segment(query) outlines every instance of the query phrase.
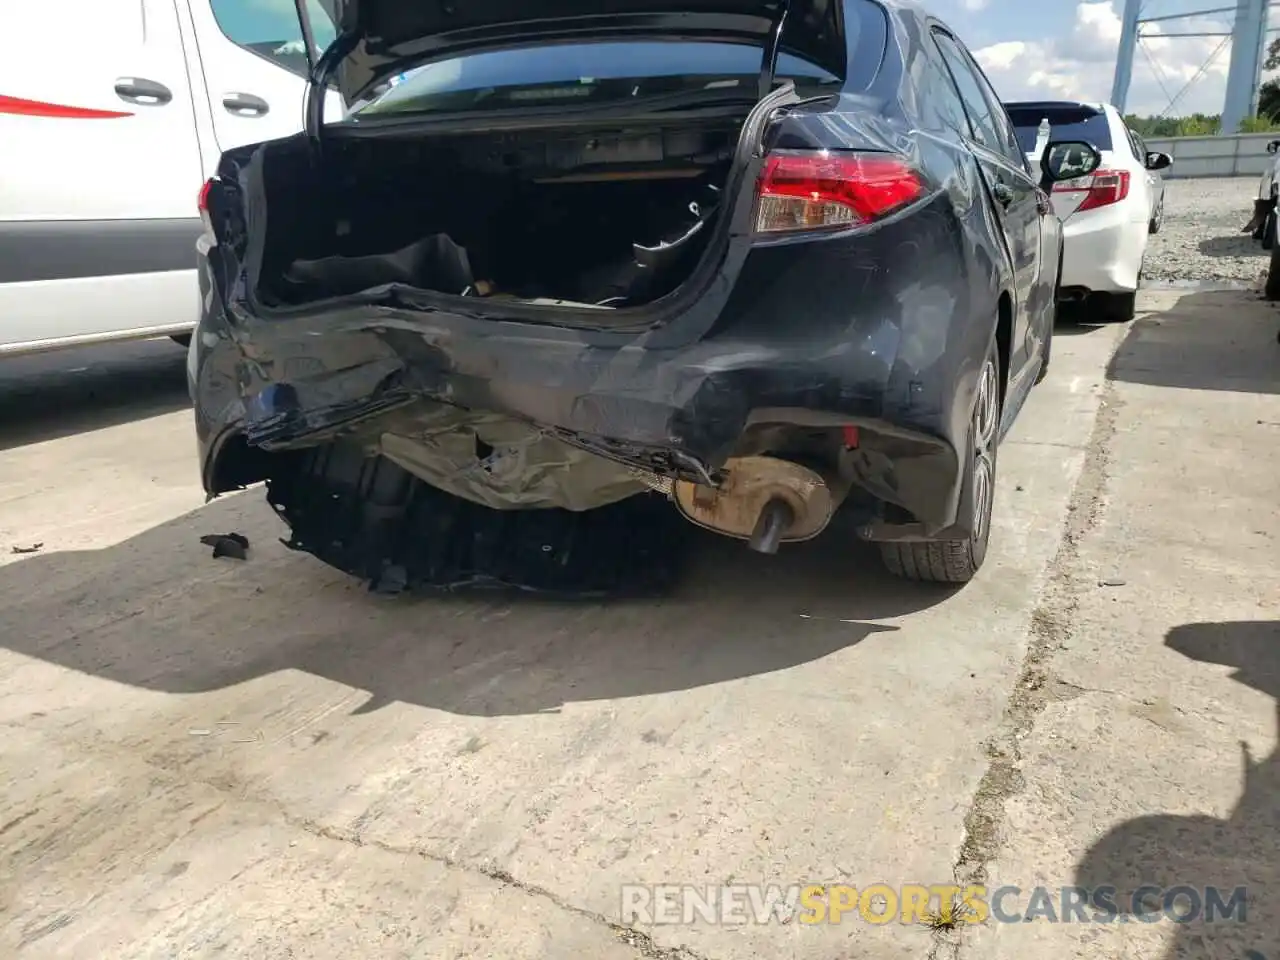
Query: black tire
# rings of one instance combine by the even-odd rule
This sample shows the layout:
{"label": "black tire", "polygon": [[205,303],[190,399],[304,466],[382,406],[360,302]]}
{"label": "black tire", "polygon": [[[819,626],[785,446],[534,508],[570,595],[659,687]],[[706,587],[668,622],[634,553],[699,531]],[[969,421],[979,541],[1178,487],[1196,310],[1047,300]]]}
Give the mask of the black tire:
{"label": "black tire", "polygon": [[1272,250],[1276,247],[1277,231],[1277,218],[1275,213],[1269,213],[1265,220],[1262,229],[1261,245],[1264,250]]}
{"label": "black tire", "polygon": [[1065,252],[1064,245],[1060,244],[1059,264],[1055,281],[1051,311],[1051,320],[1048,327],[1042,349],[1042,364],[1034,382],[1038,384],[1042,382],[1048,374],[1051,357],[1053,336],[1055,328],[1061,317],[1061,307],[1060,294]]}
{"label": "black tire", "polygon": [[979,378],[979,387],[967,437],[966,474],[960,500],[960,509],[971,511],[975,521],[970,536],[963,540],[943,540],[908,542],[884,542],[879,544],[882,560],[891,574],[914,581],[957,584],[966,583],[974,577],[985,561],[990,535],[1002,401],[999,356],[993,339]]}
{"label": "black tire", "polygon": [[1162,196],[1159,201],[1155,212],[1149,222],[1149,234],[1153,235],[1158,233],[1162,226],[1164,217],[1164,197]]}
{"label": "black tire", "polygon": [[1272,246],[1268,269],[1264,286],[1264,298],[1269,301],[1280,301],[1280,246]]}
{"label": "black tire", "polygon": [[1098,309],[1093,319],[1100,323],[1121,323],[1133,320],[1136,313],[1136,291],[1127,293],[1119,293],[1097,294]]}
{"label": "black tire", "polygon": [[1052,346],[1054,331],[1054,325],[1050,324],[1045,336],[1042,347],[1042,362],[1041,367],[1033,383],[1038,384],[1045,380],[1049,371],[1051,358]]}
{"label": "black tire", "polygon": [[192,339],[192,334],[175,334],[170,337],[173,341],[184,348],[189,347]]}

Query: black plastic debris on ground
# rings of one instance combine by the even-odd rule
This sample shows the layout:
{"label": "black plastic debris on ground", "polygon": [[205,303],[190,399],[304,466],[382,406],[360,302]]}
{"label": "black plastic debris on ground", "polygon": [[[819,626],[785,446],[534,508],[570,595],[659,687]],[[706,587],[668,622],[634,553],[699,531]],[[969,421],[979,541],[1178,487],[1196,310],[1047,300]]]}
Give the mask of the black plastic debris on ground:
{"label": "black plastic debris on ground", "polygon": [[239,560],[246,560],[249,547],[249,540],[241,534],[235,533],[210,534],[200,537],[200,543],[212,547],[212,557],[216,559],[224,557]]}
{"label": "black plastic debris on ground", "polygon": [[286,547],[304,552],[365,581],[377,593],[490,590],[531,592],[558,599],[637,597],[665,593],[677,580],[692,528],[663,497],[643,494],[613,505],[582,513],[553,509],[501,511],[482,506],[435,489],[383,458],[365,458],[350,449],[328,447],[306,453],[297,468],[268,481],[268,500],[292,530]]}
{"label": "black plastic debris on ground", "polygon": [[11,548],[11,554],[18,555],[33,554],[39,552],[44,546],[43,542],[21,545],[13,545]]}

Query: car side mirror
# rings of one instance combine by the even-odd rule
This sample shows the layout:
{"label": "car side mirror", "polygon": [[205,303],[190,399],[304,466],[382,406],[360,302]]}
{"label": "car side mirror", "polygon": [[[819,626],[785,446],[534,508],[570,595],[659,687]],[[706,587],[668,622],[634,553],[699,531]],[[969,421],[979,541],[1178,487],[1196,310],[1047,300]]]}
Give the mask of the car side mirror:
{"label": "car side mirror", "polygon": [[1268,143],[1266,150],[1268,154],[1275,154],[1280,148],[1280,140],[1273,140]]}
{"label": "car side mirror", "polygon": [[1045,148],[1041,158],[1042,187],[1048,188],[1054,183],[1090,175],[1101,166],[1101,155],[1093,145],[1083,141],[1051,141]]}
{"label": "car side mirror", "polygon": [[1173,159],[1170,155],[1160,152],[1147,152],[1146,157],[1145,166],[1148,171],[1158,171],[1166,169],[1172,165]]}

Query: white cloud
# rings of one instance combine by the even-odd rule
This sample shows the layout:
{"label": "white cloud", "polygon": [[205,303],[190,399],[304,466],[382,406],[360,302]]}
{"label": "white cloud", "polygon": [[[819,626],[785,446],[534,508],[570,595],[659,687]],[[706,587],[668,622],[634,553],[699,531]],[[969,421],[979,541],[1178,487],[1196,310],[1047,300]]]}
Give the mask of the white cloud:
{"label": "white cloud", "polygon": [[[1056,39],[1001,42],[973,51],[1003,99],[1064,98],[1092,101],[1109,101],[1121,29],[1118,0],[1095,2],[1081,2],[1076,6],[1074,23],[1069,35]],[[1126,110],[1145,115],[1163,113],[1171,100],[1197,75],[1222,40],[1215,37],[1190,38],[1154,36],[1161,26],[1178,33],[1224,29],[1222,21],[1175,20],[1167,24],[1143,25],[1145,53],[1141,48],[1135,54],[1133,74]],[[1217,113],[1221,110],[1230,53],[1229,41],[1168,113],[1179,116],[1194,112]]]}

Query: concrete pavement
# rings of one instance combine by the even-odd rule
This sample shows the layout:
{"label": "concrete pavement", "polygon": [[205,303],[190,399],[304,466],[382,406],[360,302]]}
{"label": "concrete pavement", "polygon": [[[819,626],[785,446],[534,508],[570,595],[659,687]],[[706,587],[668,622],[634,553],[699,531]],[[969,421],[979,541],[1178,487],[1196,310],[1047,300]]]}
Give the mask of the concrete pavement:
{"label": "concrete pavement", "polygon": [[[938,932],[918,924],[617,926],[623,884],[992,882],[1097,885],[1148,849],[1124,827],[1138,815],[1194,811],[1253,841],[1255,885],[1273,877],[1277,841],[1248,833],[1266,818],[1238,812],[1240,755],[1222,746],[1243,736],[1259,758],[1273,754],[1276,699],[1266,667],[1237,664],[1252,686],[1186,653],[1205,629],[1165,639],[1180,624],[1253,623],[1250,642],[1230,626],[1232,656],[1266,659],[1280,569],[1275,546],[1280,365],[1271,310],[1239,294],[1151,294],[1109,381],[1106,368],[1125,328],[1059,328],[1052,369],[1002,450],[993,552],[980,579],[958,593],[902,584],[882,573],[867,548],[830,537],[769,559],[708,537],[680,591],[665,600],[598,605],[481,599],[381,600],[275,540],[284,531],[255,490],[201,506],[178,348],[143,344],[76,376],[55,365],[0,372],[0,761],[10,786],[0,797],[0,952],[23,957],[412,957],[892,960],[944,955],[1066,957],[1099,953],[1098,926],[995,925]],[[1114,956],[1162,958],[1178,932],[1168,924],[1109,926]],[[253,540],[249,562],[213,561],[199,535],[236,530]],[[1254,809],[1275,811],[1277,800],[1255,790]]]}

